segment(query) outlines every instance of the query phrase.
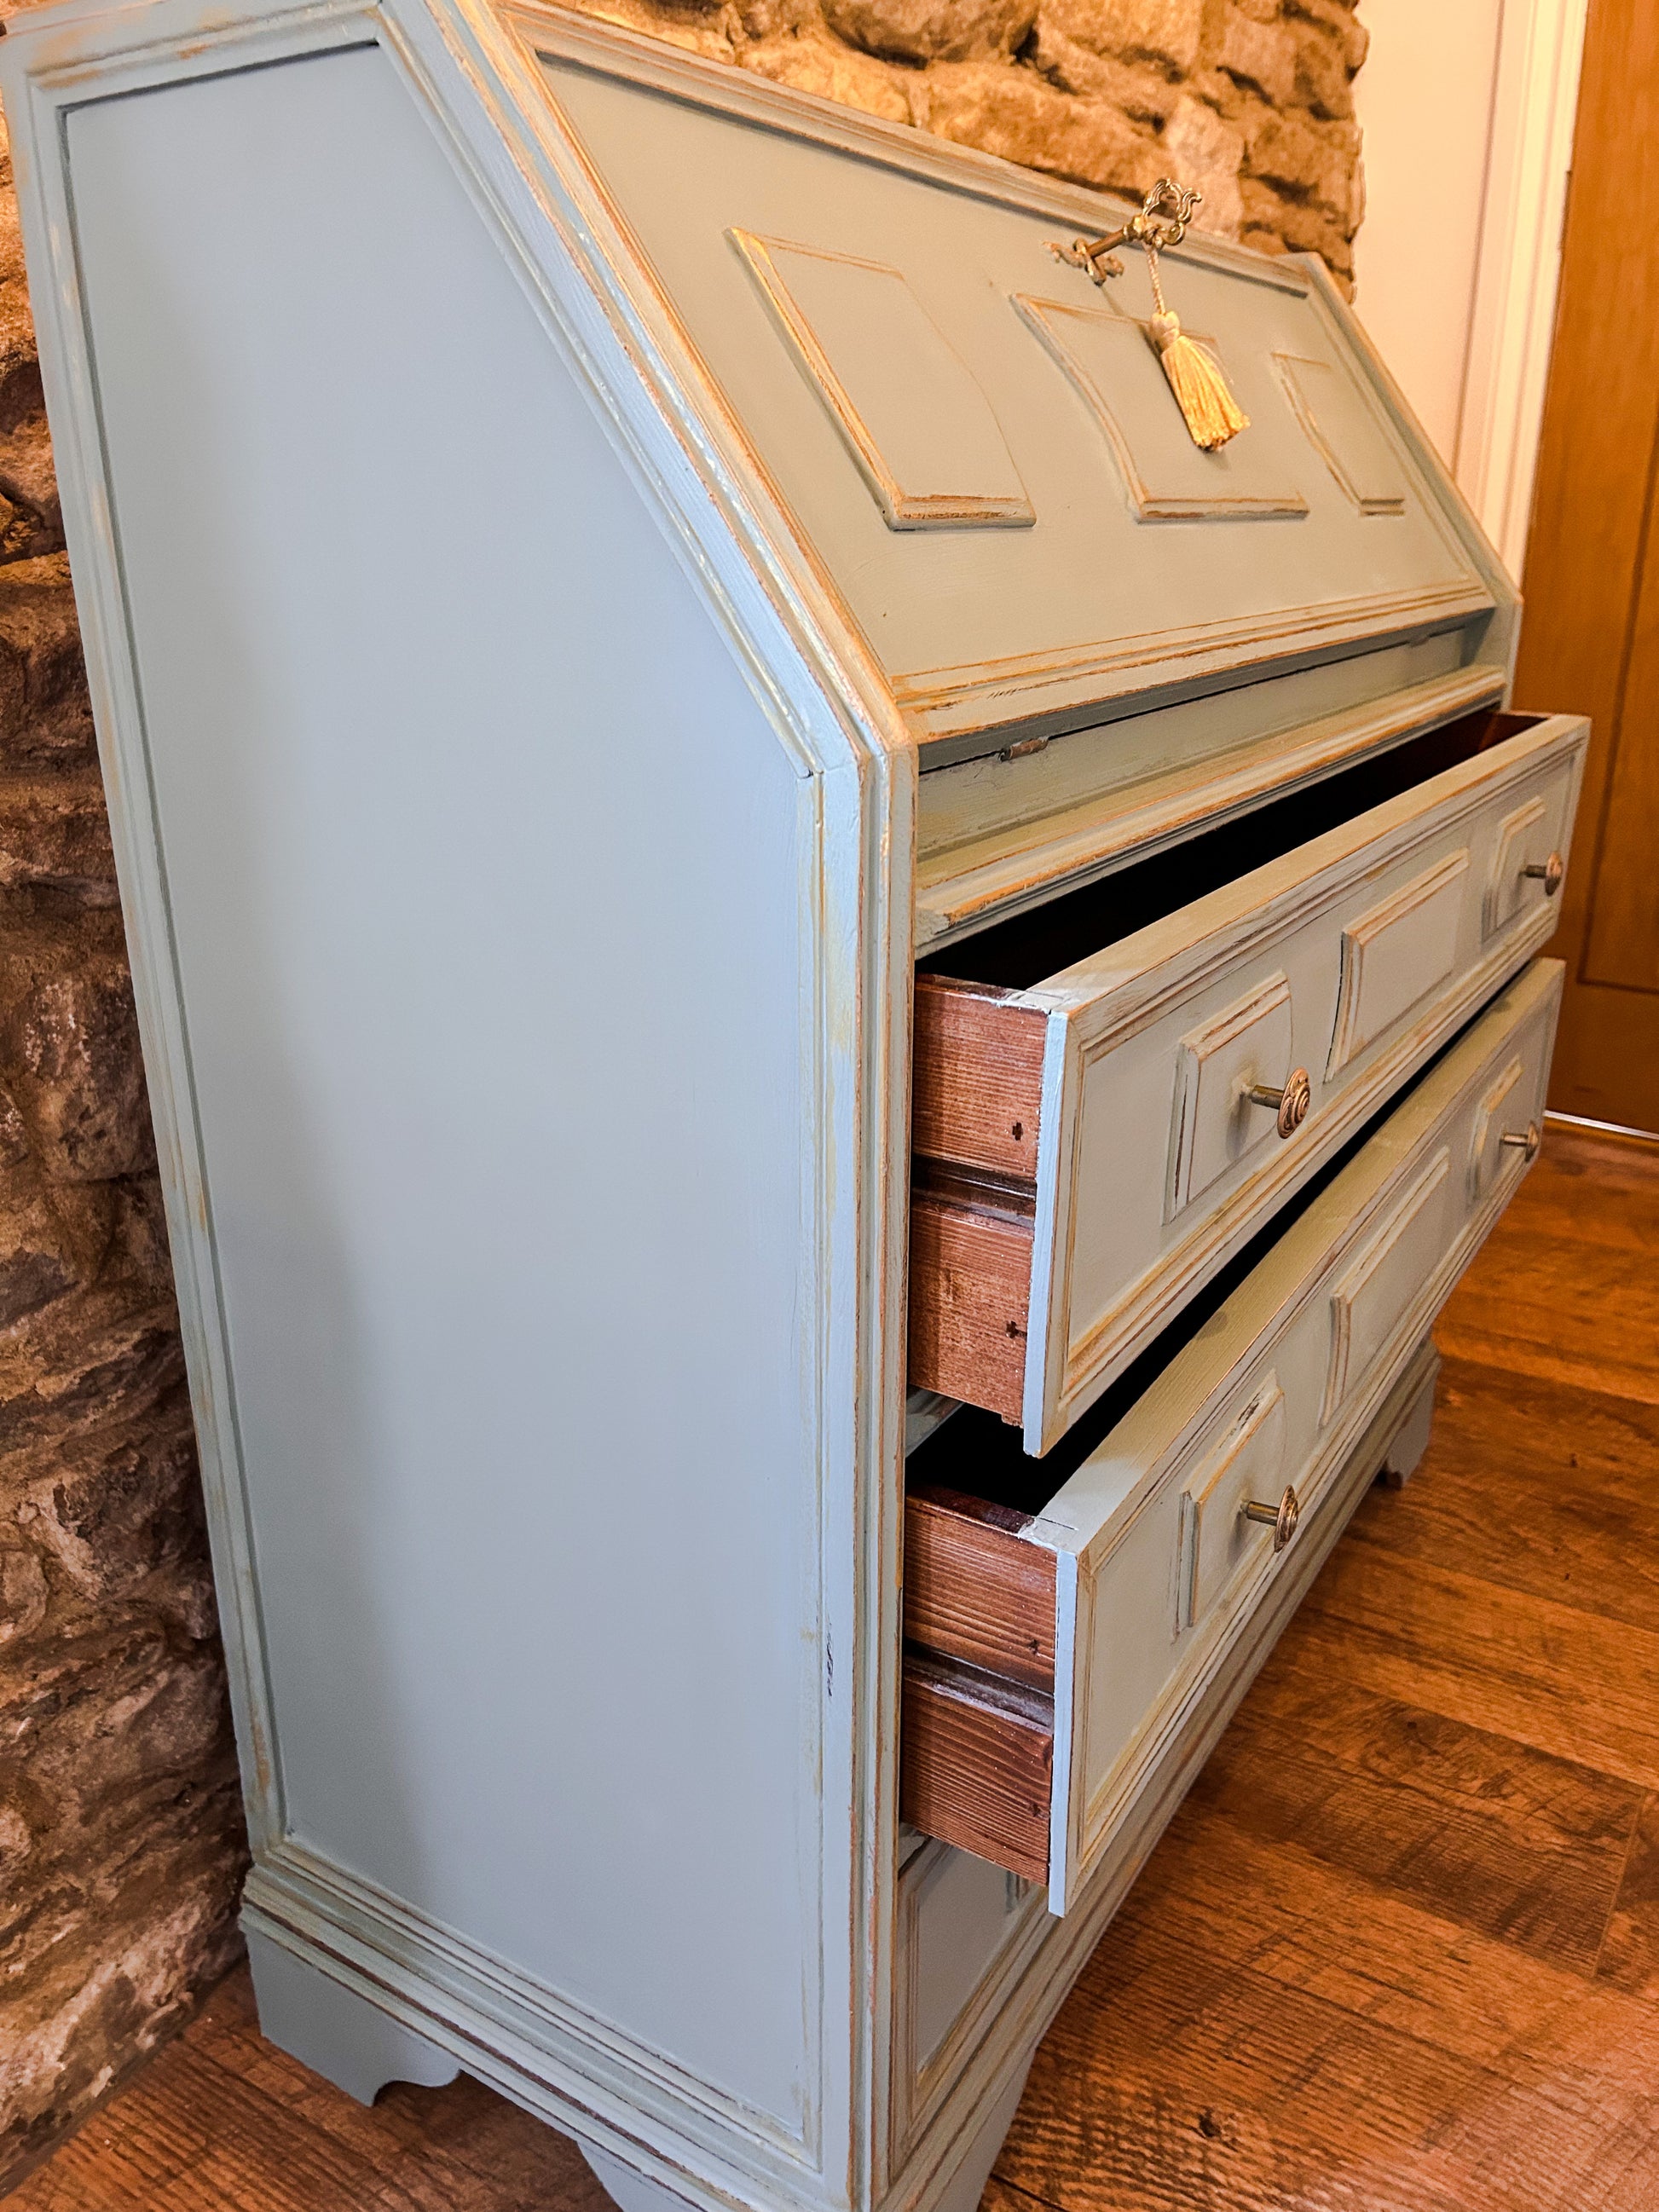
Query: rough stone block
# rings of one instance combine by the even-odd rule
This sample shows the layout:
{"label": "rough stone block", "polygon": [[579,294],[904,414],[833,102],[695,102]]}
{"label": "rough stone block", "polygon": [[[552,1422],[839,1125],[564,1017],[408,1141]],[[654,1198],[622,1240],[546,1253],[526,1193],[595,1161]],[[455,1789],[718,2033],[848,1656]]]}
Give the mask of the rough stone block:
{"label": "rough stone block", "polygon": [[211,1632],[214,1613],[204,1559],[204,1529],[194,1440],[187,1398],[179,1389],[151,1423],[101,1426],[58,1450],[34,1454],[16,1512],[17,1523],[43,1556],[52,1559],[83,1596],[100,1602],[155,1596],[158,1580],[174,1579],[182,1566],[190,1583],[185,1601],[168,1591],[168,1614],[191,1624],[198,1640]]}
{"label": "rough stone block", "polygon": [[[235,1955],[234,1901],[244,1862],[222,1662],[214,1643],[192,1641],[146,1615],[111,1620],[47,1573],[47,1604],[6,1653],[18,1658],[0,1671],[0,1844],[24,1879],[9,1926],[4,2065],[0,2067],[0,2173],[14,2170],[146,2053]],[[15,1534],[0,1551],[0,1576]]]}
{"label": "rough stone block", "polygon": [[1192,70],[1199,59],[1205,25],[1204,0],[1052,0],[1057,27],[1091,52],[1127,60],[1152,63],[1178,76]]}
{"label": "rough stone block", "polygon": [[850,44],[883,58],[922,64],[937,61],[1006,60],[1030,32],[1036,11],[1036,0],[823,0],[824,17],[830,29]]}
{"label": "rough stone block", "polygon": [[1358,20],[1352,6],[1345,0],[1285,0],[1285,13],[1319,26],[1335,40],[1342,53],[1346,66],[1351,74],[1359,69],[1365,58],[1370,41],[1369,29]]}
{"label": "rough stone block", "polygon": [[1261,245],[1263,232],[1278,240],[1285,250],[1320,254],[1340,281],[1349,283],[1352,274],[1352,244],[1344,231],[1317,207],[1276,194],[1272,189],[1248,179],[1241,183],[1241,195],[1244,206],[1243,235],[1247,242]]}
{"label": "rough stone block", "polygon": [[9,157],[0,161],[0,431],[8,430],[26,416],[40,413],[43,408],[36,342],[28,305],[20,221],[10,183]]}
{"label": "rough stone block", "polygon": [[[95,1277],[110,1242],[114,1223],[114,1207],[105,1185],[51,1185],[40,1176],[30,1160],[0,1172],[0,1331],[12,1331],[21,1321]],[[90,1200],[90,1207],[62,1207],[53,1201],[60,1195]]]}
{"label": "rough stone block", "polygon": [[1060,91],[1111,105],[1133,122],[1156,131],[1163,129],[1183,97],[1182,88],[1160,70],[1095,54],[1068,36],[1060,26],[1052,6],[1046,5],[1039,11],[1032,39],[1024,55],[1032,69]]}
{"label": "rough stone block", "polygon": [[779,38],[740,52],[739,64],[772,80],[894,121],[916,121],[911,94],[912,85],[926,82],[915,73],[880,61],[821,33],[815,36]]}
{"label": "rough stone block", "polygon": [[1243,135],[1221,118],[1208,104],[1184,95],[1171,114],[1163,137],[1165,157],[1171,172],[1183,183],[1201,191],[1203,197],[1196,220],[1204,229],[1237,240],[1243,220],[1239,180],[1243,152]]}
{"label": "rough stone block", "polygon": [[1340,124],[1316,124],[1297,115],[1264,110],[1246,131],[1246,165],[1249,174],[1288,195],[1316,204],[1345,234],[1352,231],[1358,149],[1357,126]]}
{"label": "rough stone block", "polygon": [[711,0],[705,6],[690,0],[684,5],[658,4],[658,0],[588,0],[585,10],[605,21],[647,34],[684,49],[728,62],[734,58],[734,31],[742,35],[742,20],[734,11]]}
{"label": "rough stone block", "polygon": [[0,772],[0,890],[46,888],[88,908],[113,907],[118,901],[103,787],[94,770],[89,769],[56,775],[7,775]]}
{"label": "rough stone block", "polygon": [[1203,102],[1224,119],[1242,129],[1243,120],[1258,110],[1260,100],[1223,70],[1206,68],[1195,72],[1185,80],[1181,88],[1186,95]]}
{"label": "rough stone block", "polygon": [[147,1307],[135,1305],[129,1289],[100,1283],[46,1304],[0,1336],[0,1492],[26,1481],[37,1445],[69,1452],[76,1438],[115,1423],[133,1425],[160,1420],[185,1380],[183,1358],[172,1300]]}
{"label": "rough stone block", "polygon": [[1264,100],[1277,105],[1291,100],[1297,82],[1297,45],[1294,32],[1281,21],[1259,22],[1235,9],[1227,16],[1215,57],[1217,65],[1237,82],[1256,91]]}
{"label": "rough stone block", "polygon": [[[735,12],[741,39],[754,42],[785,35],[799,37],[816,31],[821,27],[821,17],[815,0],[738,0]],[[733,48],[739,46],[742,41],[733,33]]]}
{"label": "rough stone block", "polygon": [[1321,118],[1336,121],[1351,120],[1355,113],[1351,75],[1341,43],[1322,27],[1304,21],[1291,25],[1296,45],[1295,100]]}
{"label": "rough stone block", "polygon": [[[6,1760],[25,1765],[28,1783],[49,1804],[54,1826],[120,1839],[138,1829],[138,1801],[166,1797],[166,1783],[186,1782],[228,1748],[228,1706],[224,1678],[213,1648],[176,1637],[146,1619],[112,1638],[92,1629],[66,1601],[49,1608],[65,1632],[53,1636],[45,1624],[35,1634],[37,1662],[16,1697],[0,1705],[7,1733]],[[104,1869],[93,1861],[87,1870],[94,1882]]]}
{"label": "rough stone block", "polygon": [[75,1183],[143,1172],[154,1164],[154,1146],[129,973],[118,929],[99,945],[69,929],[21,933],[0,956],[0,1079],[27,1132],[31,1152],[48,1181]]}
{"label": "rough stone block", "polygon": [[148,1879],[95,1911],[85,1909],[64,1918],[62,1951],[51,1971],[28,1979],[9,2006],[11,2038],[0,2090],[0,2173],[25,2168],[63,2132],[64,2116],[85,2111],[159,2046],[241,1953],[234,1917],[235,1885],[224,1880],[222,1790],[199,1808],[200,1833],[180,1847],[157,1835]]}
{"label": "rough stone block", "polygon": [[[126,1286],[145,1307],[171,1302],[174,1291],[170,1247],[160,1178],[155,1173],[148,1173],[114,1180],[98,1188],[106,1195],[111,1207],[111,1233],[100,1279]],[[65,1187],[58,1185],[54,1193],[61,1202]]]}
{"label": "rough stone block", "polygon": [[[11,1530],[0,1524],[0,1663],[3,1663],[5,1646],[33,1636],[45,1620],[49,1605],[49,1589],[43,1567],[36,1552]],[[10,1850],[20,1861],[32,1849],[32,1832],[16,1813],[13,1813],[21,1839],[15,1838]]]}
{"label": "rough stone block", "polygon": [[1107,104],[1068,97],[1030,72],[982,64],[941,65],[928,74],[929,128],[939,134],[1043,172],[1099,188],[1142,197],[1164,172],[1165,158],[1158,141]]}
{"label": "rough stone block", "polygon": [[91,762],[94,754],[94,736],[66,556],[60,553],[0,567],[0,764],[21,765],[42,762]]}
{"label": "rough stone block", "polygon": [[40,411],[27,413],[0,434],[0,494],[14,513],[0,541],[0,560],[31,557],[57,550],[64,544],[63,522],[48,427],[43,405]]}

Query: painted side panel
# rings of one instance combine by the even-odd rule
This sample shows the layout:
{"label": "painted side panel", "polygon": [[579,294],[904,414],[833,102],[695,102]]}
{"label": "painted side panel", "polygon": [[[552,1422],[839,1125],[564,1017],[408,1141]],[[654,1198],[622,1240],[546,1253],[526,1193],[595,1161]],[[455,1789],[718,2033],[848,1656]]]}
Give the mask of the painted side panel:
{"label": "painted side panel", "polygon": [[174,941],[135,948],[182,1001],[264,1624],[286,1832],[722,2089],[792,2142],[816,2129],[818,2055],[816,1301],[807,1225],[815,785],[798,774],[389,59],[368,47],[80,106],[67,122],[75,216]]}

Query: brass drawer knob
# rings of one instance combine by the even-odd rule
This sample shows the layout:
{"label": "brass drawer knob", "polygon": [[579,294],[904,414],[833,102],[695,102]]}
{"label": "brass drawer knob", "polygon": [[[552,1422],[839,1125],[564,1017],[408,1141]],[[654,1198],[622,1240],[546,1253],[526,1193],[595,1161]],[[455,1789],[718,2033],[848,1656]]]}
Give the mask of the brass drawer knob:
{"label": "brass drawer knob", "polygon": [[1290,1139],[1305,1121],[1311,1102],[1310,1079],[1306,1067],[1293,1069],[1282,1090],[1255,1084],[1243,1093],[1250,1103],[1275,1109],[1277,1133],[1281,1139]]}
{"label": "brass drawer knob", "polygon": [[1559,851],[1553,851],[1546,862],[1527,864],[1522,870],[1522,878],[1542,881],[1547,897],[1553,898],[1559,893],[1565,878],[1565,862]]}
{"label": "brass drawer knob", "polygon": [[1253,1500],[1246,1503],[1242,1510],[1245,1520],[1273,1528],[1273,1553],[1282,1552],[1294,1537],[1299,1521],[1300,1504],[1293,1486],[1287,1486],[1278,1504]]}
{"label": "brass drawer knob", "polygon": [[1541,1144],[1541,1132],[1538,1122],[1531,1121],[1523,1132],[1504,1132],[1500,1139],[1500,1146],[1522,1151],[1526,1162],[1530,1163],[1536,1158]]}

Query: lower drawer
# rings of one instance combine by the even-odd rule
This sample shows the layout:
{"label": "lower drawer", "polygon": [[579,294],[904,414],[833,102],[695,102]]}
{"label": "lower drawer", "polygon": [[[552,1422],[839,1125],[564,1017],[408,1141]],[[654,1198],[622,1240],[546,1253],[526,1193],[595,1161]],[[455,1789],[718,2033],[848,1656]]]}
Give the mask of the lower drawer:
{"label": "lower drawer", "polygon": [[1133,1808],[1139,1787],[1273,1585],[1305,1516],[1343,1467],[1525,1170],[1536,1143],[1561,988],[1560,964],[1538,960],[1495,1002],[1347,1162],[1304,1200],[1294,1220],[1182,1319],[1179,1346],[1162,1339],[1045,1460],[1031,1459],[994,1415],[964,1408],[911,1455],[906,1525],[903,1817],[915,1826],[1048,1887],[1051,1911],[1065,1912]]}
{"label": "lower drawer", "polygon": [[904,1866],[899,1876],[893,1990],[892,2155],[898,2160],[928,2122],[996,2016],[1031,1947],[1015,1939],[1047,1923],[1032,1885],[978,1857],[931,1844]]}

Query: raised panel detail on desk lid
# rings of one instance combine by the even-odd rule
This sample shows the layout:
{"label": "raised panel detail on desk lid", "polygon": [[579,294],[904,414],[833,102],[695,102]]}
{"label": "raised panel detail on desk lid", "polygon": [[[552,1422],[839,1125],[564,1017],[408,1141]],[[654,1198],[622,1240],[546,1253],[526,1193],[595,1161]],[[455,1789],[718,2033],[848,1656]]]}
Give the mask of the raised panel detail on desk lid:
{"label": "raised panel detail on desk lid", "polygon": [[1274,356],[1287,395],[1310,441],[1335,481],[1363,515],[1398,516],[1405,513],[1407,489],[1403,473],[1365,399],[1346,372],[1330,362],[1281,353]]}
{"label": "raised panel detail on desk lid", "polygon": [[749,265],[802,367],[815,385],[891,529],[1030,526],[1036,517],[994,413],[969,372],[921,307],[902,274],[892,266],[732,231],[732,242]]}
{"label": "raised panel detail on desk lid", "polygon": [[[1214,453],[1196,447],[1174,401],[1146,325],[1117,310],[1021,295],[1015,304],[1094,415],[1117,461],[1133,513],[1143,522],[1292,519],[1306,515],[1310,507],[1285,464],[1279,443],[1241,434]],[[1188,332],[1219,359],[1217,343]]]}
{"label": "raised panel detail on desk lid", "polygon": [[[1250,428],[1234,441],[1224,472],[1275,499],[1294,489],[1309,511],[1292,516],[1218,514],[1150,528],[1137,520],[1110,438],[1013,302],[1023,295],[1145,321],[1152,306],[1144,256],[1130,256],[1109,298],[1050,250],[1083,226],[1084,209],[1054,210],[1055,186],[914,134],[883,128],[664,51],[649,82],[629,81],[596,38],[550,26],[543,64],[550,95],[616,226],[724,409],[722,435],[745,447],[793,526],[779,556],[830,590],[916,737],[991,746],[1009,725],[1083,723],[1119,702],[1237,685],[1310,660],[1454,627],[1495,605],[1435,463],[1398,434],[1406,512],[1386,526],[1361,514],[1322,463],[1290,404],[1273,357],[1352,359],[1357,380],[1370,375],[1340,308],[1304,267],[1191,237],[1162,264],[1170,306],[1218,348]],[[733,244],[732,233],[791,244],[784,289],[829,282],[830,257],[897,272],[922,319],[985,398],[1036,519],[1032,527],[893,528],[848,451],[847,427],[779,331],[779,308]],[[1187,477],[1162,482],[1143,453],[1208,483],[1221,472],[1180,453],[1180,412],[1157,363],[1125,349],[1133,392],[1111,408],[1153,494],[1182,493]],[[867,358],[843,344],[841,325],[825,356],[861,408]],[[859,277],[890,307],[901,296],[895,277]]]}

